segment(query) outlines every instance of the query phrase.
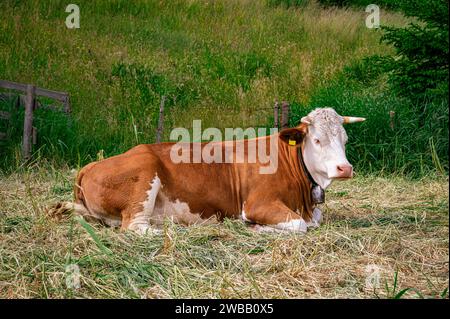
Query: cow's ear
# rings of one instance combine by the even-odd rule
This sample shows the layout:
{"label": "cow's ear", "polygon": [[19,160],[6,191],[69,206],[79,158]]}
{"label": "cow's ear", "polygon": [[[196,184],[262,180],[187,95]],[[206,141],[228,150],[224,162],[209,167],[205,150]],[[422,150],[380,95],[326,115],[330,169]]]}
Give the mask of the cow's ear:
{"label": "cow's ear", "polygon": [[290,128],[284,129],[280,132],[280,139],[285,143],[286,143],[291,146],[298,146],[302,144],[303,140],[306,135],[308,131],[308,129],[307,125],[302,123],[302,124],[294,128]]}

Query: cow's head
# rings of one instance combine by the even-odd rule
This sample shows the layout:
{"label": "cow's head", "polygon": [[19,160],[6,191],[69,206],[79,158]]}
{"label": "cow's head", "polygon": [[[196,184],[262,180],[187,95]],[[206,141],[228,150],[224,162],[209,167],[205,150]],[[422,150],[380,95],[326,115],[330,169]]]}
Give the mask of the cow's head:
{"label": "cow's head", "polygon": [[347,141],[347,134],[342,124],[360,122],[366,120],[363,118],[339,116],[333,108],[320,108],[313,111],[301,119],[300,125],[294,128],[285,129],[280,132],[280,138],[285,142],[292,146],[303,148],[302,152],[305,164],[313,179],[324,189],[328,187],[334,179],[346,179],[353,177],[353,168],[347,159],[345,153],[345,145]]}

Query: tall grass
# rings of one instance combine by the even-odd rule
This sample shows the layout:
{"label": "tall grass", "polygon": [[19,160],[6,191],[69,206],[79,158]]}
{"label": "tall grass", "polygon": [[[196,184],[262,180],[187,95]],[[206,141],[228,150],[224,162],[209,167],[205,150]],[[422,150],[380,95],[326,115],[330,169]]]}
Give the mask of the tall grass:
{"label": "tall grass", "polygon": [[[38,111],[36,123],[39,133],[35,159],[44,158],[71,165],[81,165],[94,159],[101,149],[107,157],[122,152],[137,144],[154,142],[159,104],[162,95],[167,96],[165,138],[173,127],[191,127],[193,119],[202,119],[202,127],[229,127],[272,126],[272,108],[275,99],[291,101],[295,114],[304,114],[314,106],[333,106],[340,112],[363,115],[370,111],[370,120],[357,128],[349,128],[349,156],[361,170],[373,171],[387,168],[391,171],[402,169],[410,170],[423,160],[423,170],[434,167],[438,160],[445,171],[443,148],[449,140],[436,130],[443,130],[442,114],[430,112],[429,119],[433,121],[439,116],[439,126],[431,126],[421,132],[422,138],[411,147],[410,129],[414,129],[411,114],[399,110],[399,124],[395,134],[389,131],[385,118],[391,99],[380,83],[375,96],[361,85],[356,88],[338,80],[345,66],[366,56],[384,53],[391,49],[379,43],[380,33],[366,28],[364,24],[366,13],[360,8],[325,8],[311,0],[299,9],[267,5],[267,1],[149,1],[78,1],[81,15],[80,29],[67,29],[64,23],[66,2],[58,0],[48,2],[30,0],[26,1],[1,1],[0,6],[0,78],[37,85],[41,87],[69,92],[74,112],[69,119],[58,113]],[[1,168],[8,170],[20,165],[20,140],[1,146]],[[400,14],[382,11],[383,23],[401,25],[407,22]],[[396,110],[408,108],[403,101],[392,99]],[[21,123],[19,119],[11,129],[20,132]],[[424,137],[431,138],[431,142],[423,143]],[[430,161],[431,148],[436,156]],[[5,104],[0,104],[1,110],[9,107]]]}

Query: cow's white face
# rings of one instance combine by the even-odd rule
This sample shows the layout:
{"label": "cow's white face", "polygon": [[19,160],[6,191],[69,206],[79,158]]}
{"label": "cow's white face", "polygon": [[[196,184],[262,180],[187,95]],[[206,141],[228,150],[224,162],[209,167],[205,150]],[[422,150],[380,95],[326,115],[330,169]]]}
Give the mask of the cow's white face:
{"label": "cow's white face", "polygon": [[345,117],[338,115],[334,109],[330,108],[321,108],[313,111],[301,119],[301,123],[297,128],[283,130],[280,134],[283,140],[294,139],[298,142],[303,141],[303,156],[306,167],[315,181],[325,190],[331,183],[334,179],[345,179],[353,177],[353,168],[347,159],[345,153],[345,146],[348,138],[345,130],[342,124],[364,121],[364,118]]}
{"label": "cow's white face", "polygon": [[340,179],[351,178],[353,175],[353,169],[346,157],[345,150],[345,145],[348,139],[346,132],[343,126],[344,119],[331,108],[326,108],[322,109],[318,109],[312,112],[306,117],[302,118],[302,123],[308,124],[308,132],[304,138],[304,145],[303,154],[305,165],[316,182],[324,189],[328,187],[334,179]]}

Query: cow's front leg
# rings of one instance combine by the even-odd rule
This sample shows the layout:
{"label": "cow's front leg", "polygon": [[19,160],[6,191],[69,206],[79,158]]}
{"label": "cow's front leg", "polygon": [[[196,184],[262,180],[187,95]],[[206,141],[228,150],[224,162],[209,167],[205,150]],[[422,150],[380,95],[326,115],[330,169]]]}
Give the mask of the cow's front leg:
{"label": "cow's front leg", "polygon": [[257,224],[253,229],[260,231],[284,231],[302,233],[306,233],[307,229],[307,224],[301,216],[290,209],[287,206],[280,202],[274,202],[270,203],[259,203],[244,205],[242,213],[242,219],[248,222]]}
{"label": "cow's front leg", "polygon": [[312,218],[311,221],[307,222],[307,227],[310,228],[310,227],[314,228],[319,227],[323,219],[322,215],[322,211],[317,207],[315,207],[312,214]]}

